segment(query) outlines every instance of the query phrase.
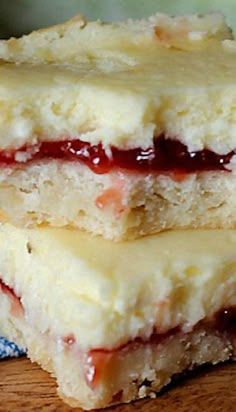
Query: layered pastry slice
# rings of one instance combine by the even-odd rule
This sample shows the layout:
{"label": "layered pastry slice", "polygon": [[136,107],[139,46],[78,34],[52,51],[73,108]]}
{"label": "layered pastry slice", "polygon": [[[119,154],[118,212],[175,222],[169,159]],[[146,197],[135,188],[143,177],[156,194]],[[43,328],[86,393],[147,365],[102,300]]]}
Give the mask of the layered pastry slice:
{"label": "layered pastry slice", "polygon": [[98,408],[153,395],[170,382],[172,376],[205,363],[214,363],[236,358],[236,230],[192,231],[170,231],[132,241],[115,243],[68,229],[17,229],[7,224],[0,227],[0,314],[0,333],[24,347],[28,347],[28,356],[54,375],[59,387],[59,395],[72,406],[80,406],[85,409]]}
{"label": "layered pastry slice", "polygon": [[114,24],[88,23],[81,18],[16,39],[0,42],[0,147],[0,196],[1,218],[24,226],[45,224],[82,228],[112,239],[133,238],[171,228],[233,228],[236,224],[236,187],[235,164],[236,142],[236,44],[221,15],[172,17],[158,14],[148,19]]}

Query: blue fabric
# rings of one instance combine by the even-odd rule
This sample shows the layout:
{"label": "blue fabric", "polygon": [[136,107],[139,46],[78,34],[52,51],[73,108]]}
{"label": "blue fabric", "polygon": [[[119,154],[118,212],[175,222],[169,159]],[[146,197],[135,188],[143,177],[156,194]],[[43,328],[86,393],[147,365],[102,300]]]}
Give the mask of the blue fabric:
{"label": "blue fabric", "polygon": [[18,348],[15,343],[11,342],[10,342],[3,337],[0,337],[0,359],[6,358],[9,357],[18,357],[26,353],[26,350]]}

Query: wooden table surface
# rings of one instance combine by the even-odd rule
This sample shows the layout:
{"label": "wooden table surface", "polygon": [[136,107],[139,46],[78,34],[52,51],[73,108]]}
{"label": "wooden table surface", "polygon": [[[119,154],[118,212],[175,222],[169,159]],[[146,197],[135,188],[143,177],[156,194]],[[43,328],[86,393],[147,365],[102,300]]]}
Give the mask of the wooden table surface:
{"label": "wooden table surface", "polygon": [[[167,390],[158,399],[142,400],[128,405],[124,405],[104,410],[104,412],[196,412],[236,412],[236,364],[227,364],[213,367],[206,367],[198,371],[198,373],[182,380]],[[0,412],[35,412],[39,411],[52,412],[81,412],[81,409],[72,409],[64,404],[56,395],[56,386],[54,380],[45,372],[40,369],[36,364],[31,364],[25,357],[20,359],[4,360],[0,361]]]}

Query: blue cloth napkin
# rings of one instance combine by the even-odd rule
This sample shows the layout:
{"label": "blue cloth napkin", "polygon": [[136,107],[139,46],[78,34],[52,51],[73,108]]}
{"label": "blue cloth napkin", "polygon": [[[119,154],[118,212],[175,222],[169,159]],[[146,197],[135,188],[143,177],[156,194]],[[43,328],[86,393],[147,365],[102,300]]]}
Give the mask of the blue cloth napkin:
{"label": "blue cloth napkin", "polygon": [[0,336],[0,359],[6,358],[9,357],[18,357],[25,354],[27,352],[25,351],[27,350],[18,348],[16,344],[12,342],[10,342],[3,337]]}

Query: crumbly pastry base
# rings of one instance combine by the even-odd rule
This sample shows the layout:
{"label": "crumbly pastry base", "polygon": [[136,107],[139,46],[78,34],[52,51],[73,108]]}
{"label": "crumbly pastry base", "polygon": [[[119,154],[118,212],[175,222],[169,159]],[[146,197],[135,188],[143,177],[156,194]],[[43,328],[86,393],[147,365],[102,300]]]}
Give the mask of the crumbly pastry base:
{"label": "crumbly pastry base", "polygon": [[118,171],[100,175],[92,172],[88,167],[75,162],[50,161],[36,163],[25,166],[1,169],[0,176],[0,202],[1,210],[0,217],[1,221],[10,221],[16,225],[31,226],[43,224],[59,227],[68,226],[87,230],[95,234],[102,234],[105,238],[118,240],[125,239],[130,239],[168,229],[201,228],[234,228],[236,224],[236,179],[235,172],[209,172],[186,175],[187,177],[162,175],[146,175]]}
{"label": "crumbly pastry base", "polygon": [[210,322],[197,325],[194,330],[186,334],[177,332],[163,339],[158,343],[151,343],[133,342],[118,350],[113,351],[108,357],[101,356],[98,365],[100,370],[94,372],[98,374],[96,382],[88,382],[94,367],[90,362],[92,369],[88,369],[88,355],[79,352],[79,348],[74,348],[50,337],[47,333],[40,333],[35,327],[28,324],[22,312],[17,315],[12,313],[12,302],[8,295],[0,291],[0,308],[1,312],[0,325],[0,333],[13,340],[22,347],[28,346],[28,355],[31,360],[37,362],[57,379],[58,392],[64,401],[74,407],[80,407],[87,409],[100,408],[123,402],[128,402],[148,396],[152,397],[171,381],[173,376],[206,363],[214,364],[236,358],[236,341],[234,333],[218,332]]}

